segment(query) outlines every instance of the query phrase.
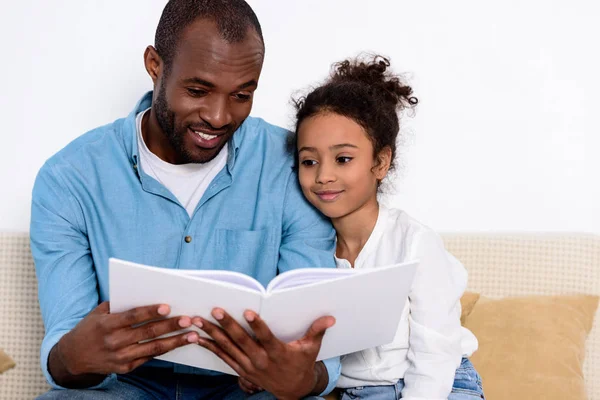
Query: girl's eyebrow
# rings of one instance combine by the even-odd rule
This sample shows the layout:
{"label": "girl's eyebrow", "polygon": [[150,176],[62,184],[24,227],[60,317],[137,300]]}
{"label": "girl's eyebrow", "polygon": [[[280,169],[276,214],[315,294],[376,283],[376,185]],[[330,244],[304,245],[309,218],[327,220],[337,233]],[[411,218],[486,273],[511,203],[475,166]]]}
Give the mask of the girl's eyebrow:
{"label": "girl's eyebrow", "polygon": [[[354,148],[358,149],[358,146],[348,143],[341,143],[343,144],[338,144],[330,146],[329,148],[330,150],[334,150],[346,147]],[[303,151],[316,152],[316,148],[312,147],[304,146],[298,150],[298,153],[301,153]]]}
{"label": "girl's eyebrow", "polygon": [[305,146],[301,148],[298,151],[298,153],[301,153],[303,151],[316,152],[316,148],[312,147],[309,147]]}
{"label": "girl's eyebrow", "polygon": [[345,147],[349,147],[358,149],[358,146],[357,146],[353,144],[347,143],[342,143],[344,144],[340,144],[329,146],[330,150],[337,149]]}

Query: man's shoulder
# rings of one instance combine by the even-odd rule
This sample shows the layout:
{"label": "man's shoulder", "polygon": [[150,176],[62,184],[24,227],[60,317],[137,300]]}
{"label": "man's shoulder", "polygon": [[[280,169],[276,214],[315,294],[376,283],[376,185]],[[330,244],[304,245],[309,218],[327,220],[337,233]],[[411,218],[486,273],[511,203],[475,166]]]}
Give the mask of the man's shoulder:
{"label": "man's shoulder", "polygon": [[264,160],[268,162],[291,164],[293,160],[293,154],[289,145],[291,137],[291,132],[286,129],[267,122],[261,118],[252,117],[248,117],[244,123],[242,133],[238,139],[241,151],[246,152],[253,152],[255,157],[260,149]]}
{"label": "man's shoulder", "polygon": [[121,128],[125,119],[119,119],[111,123],[98,127],[87,132],[76,138],[48,159],[42,169],[47,168],[56,168],[76,166],[80,168],[95,162],[100,157],[105,157],[124,145]]}

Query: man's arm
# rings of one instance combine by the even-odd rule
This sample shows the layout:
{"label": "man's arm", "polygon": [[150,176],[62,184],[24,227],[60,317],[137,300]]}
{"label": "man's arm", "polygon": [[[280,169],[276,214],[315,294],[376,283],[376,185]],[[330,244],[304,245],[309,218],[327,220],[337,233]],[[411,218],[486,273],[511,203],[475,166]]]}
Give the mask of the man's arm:
{"label": "man's arm", "polygon": [[118,314],[110,314],[108,303],[98,304],[97,280],[85,227],[83,212],[78,202],[53,168],[52,164],[47,163],[38,174],[33,192],[31,227],[31,244],[38,280],[40,304],[46,330],[41,349],[41,367],[48,382],[55,388],[102,387],[109,384],[115,373],[125,373],[144,363],[152,357],[197,340],[197,334],[182,334],[142,344],[137,343],[190,326],[192,321],[187,317],[166,319],[133,329],[132,325],[166,317],[170,311],[167,305],[158,305],[143,307]]}
{"label": "man's arm", "polygon": [[[62,386],[52,378],[56,368],[56,375],[62,377],[60,356],[55,348],[61,338],[98,305],[97,282],[85,229],[82,211],[79,205],[54,172],[54,164],[46,163],[39,172],[33,189],[30,232],[32,253],[34,258],[38,283],[39,300],[46,331],[41,350],[41,367],[49,383],[56,388]],[[101,383],[106,377],[85,378],[91,386]]]}

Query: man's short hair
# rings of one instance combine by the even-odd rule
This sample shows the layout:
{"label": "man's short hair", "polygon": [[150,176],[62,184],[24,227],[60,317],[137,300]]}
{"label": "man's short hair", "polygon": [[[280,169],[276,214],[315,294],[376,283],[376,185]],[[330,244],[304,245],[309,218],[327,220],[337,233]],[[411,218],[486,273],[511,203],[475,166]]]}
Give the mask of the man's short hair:
{"label": "man's short hair", "polygon": [[264,41],[260,24],[257,17],[251,7],[243,0],[169,0],[164,9],[157,28],[155,38],[155,48],[165,64],[167,70],[169,69],[177,51],[179,39],[186,28],[198,19],[204,19],[214,21],[222,38],[229,43],[239,43],[245,39],[249,28],[254,28],[264,46]]}

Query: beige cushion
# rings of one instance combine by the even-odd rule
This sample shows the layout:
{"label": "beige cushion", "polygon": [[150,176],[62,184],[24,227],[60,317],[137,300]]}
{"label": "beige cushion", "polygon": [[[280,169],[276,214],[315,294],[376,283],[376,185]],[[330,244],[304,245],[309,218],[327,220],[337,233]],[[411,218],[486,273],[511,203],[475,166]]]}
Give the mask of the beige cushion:
{"label": "beige cushion", "polygon": [[[447,249],[463,262],[469,273],[469,290],[493,297],[538,295],[587,294],[600,295],[600,236],[583,234],[490,234],[475,233],[471,234],[442,234]],[[584,373],[588,397],[591,400],[600,400],[600,307],[586,343],[586,352],[584,366]]]}
{"label": "beige cushion", "polygon": [[470,315],[479,299],[481,294],[473,292],[465,292],[461,298],[461,324],[465,325],[464,324],[466,318]]}
{"label": "beige cushion", "polygon": [[0,374],[14,367],[15,365],[14,361],[1,349],[0,350]]}
{"label": "beige cushion", "polygon": [[485,394],[488,400],[528,400],[533,399],[556,400],[583,400],[587,399],[583,374],[583,362],[585,351],[585,341],[591,327],[598,304],[598,296],[576,295],[572,296],[542,296],[512,297],[495,300],[482,297],[467,317],[464,325],[476,335],[479,341],[479,350],[470,358],[482,377]]}

